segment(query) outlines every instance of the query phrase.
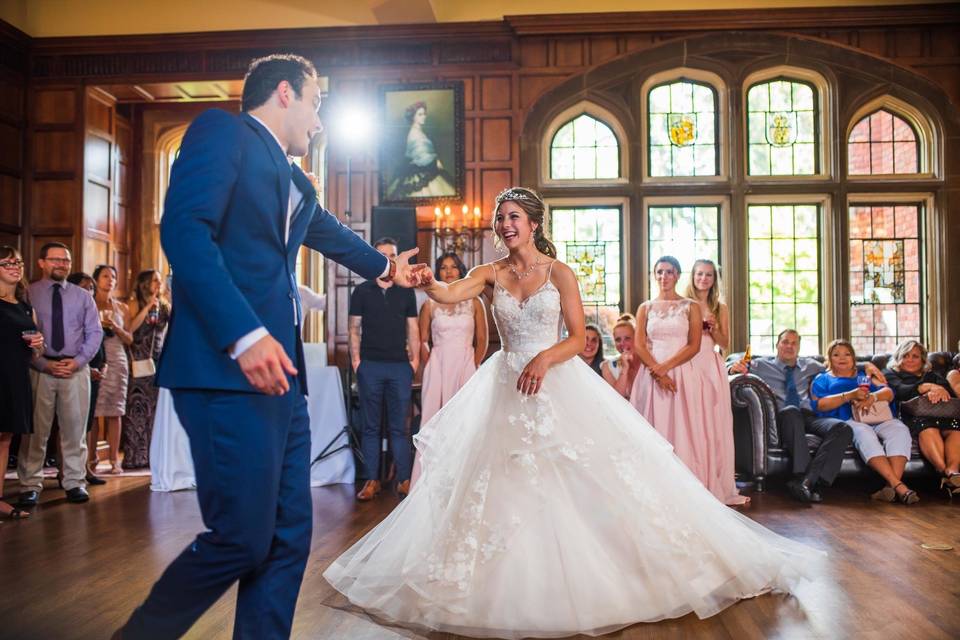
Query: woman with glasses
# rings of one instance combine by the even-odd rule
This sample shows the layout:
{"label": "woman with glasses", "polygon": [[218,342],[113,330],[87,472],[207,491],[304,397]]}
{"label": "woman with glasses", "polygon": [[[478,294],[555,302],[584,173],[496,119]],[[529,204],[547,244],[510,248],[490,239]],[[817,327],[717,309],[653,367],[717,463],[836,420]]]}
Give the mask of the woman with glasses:
{"label": "woman with glasses", "polygon": [[[13,434],[28,434],[32,432],[33,410],[32,394],[29,370],[31,361],[42,351],[43,338],[37,329],[35,313],[27,300],[26,290],[23,280],[23,262],[18,250],[9,246],[1,246],[0,251],[0,353],[4,354],[0,361],[0,496],[3,496],[3,487],[9,456],[9,449]],[[29,513],[0,500],[0,519],[21,519],[27,517]]]}

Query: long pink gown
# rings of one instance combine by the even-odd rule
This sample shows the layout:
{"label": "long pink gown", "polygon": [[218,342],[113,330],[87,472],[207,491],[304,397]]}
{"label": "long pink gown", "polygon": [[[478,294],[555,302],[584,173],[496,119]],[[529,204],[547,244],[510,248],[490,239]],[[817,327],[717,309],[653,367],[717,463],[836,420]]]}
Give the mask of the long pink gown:
{"label": "long pink gown", "polygon": [[431,313],[431,337],[432,347],[428,361],[424,369],[422,385],[422,413],[421,424],[426,424],[455,393],[463,386],[476,370],[474,354],[474,343],[475,325],[473,300],[468,300],[452,305],[441,305],[434,303]]}
{"label": "long pink gown", "polygon": [[729,505],[748,503],[748,498],[739,494],[734,479],[735,470],[732,405],[728,374],[721,355],[716,349],[716,343],[708,331],[703,331],[700,352],[692,359],[693,367],[703,375],[707,410],[704,414],[706,420],[703,424],[704,435],[708,443],[707,465],[704,474],[696,473],[711,492],[720,500]]}
{"label": "long pink gown", "polygon": [[[421,399],[421,429],[448,402],[476,371],[474,355],[474,341],[475,325],[473,299],[451,305],[442,305],[431,302],[431,336],[432,348],[423,374]],[[417,484],[421,471],[420,451],[415,456],[411,479],[411,487]]]}
{"label": "long pink gown", "polygon": [[[671,370],[669,374],[676,385],[676,394],[663,390],[656,383],[645,366],[640,367],[629,400],[644,417],[673,447],[676,454],[713,495],[726,504],[739,504],[747,500],[737,494],[733,476],[733,454],[732,417],[728,427],[720,428],[724,416],[733,416],[727,386],[725,402],[717,396],[724,396],[717,379],[717,356],[703,351],[712,349],[713,341],[709,336],[701,342],[701,352],[689,361]],[[689,325],[689,315],[692,302],[688,300],[666,301],[647,301],[647,347],[658,362],[666,361],[686,345]]]}

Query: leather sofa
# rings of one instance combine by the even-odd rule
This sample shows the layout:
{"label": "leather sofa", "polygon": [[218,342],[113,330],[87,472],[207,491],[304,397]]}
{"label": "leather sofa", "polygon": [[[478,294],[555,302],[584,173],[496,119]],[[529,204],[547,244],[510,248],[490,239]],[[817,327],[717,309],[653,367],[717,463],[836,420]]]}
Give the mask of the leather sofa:
{"label": "leather sofa", "polygon": [[[738,479],[751,480],[758,491],[763,491],[767,478],[789,475],[790,467],[789,456],[781,444],[776,418],[777,402],[770,388],[758,377],[752,374],[737,374],[729,376],[734,416],[735,459]],[[840,472],[841,477],[873,474],[852,446],[846,450]],[[928,355],[932,368],[943,375],[952,368],[960,368],[960,355],[948,352],[934,352]],[[906,466],[905,475],[912,476],[936,473],[921,455],[914,439],[911,457]],[[857,357],[860,362],[870,361],[882,370],[886,367],[890,354]],[[819,446],[820,438],[808,433],[806,437],[812,451]],[[728,364],[732,364],[741,358],[743,354],[730,354],[727,359]],[[822,357],[816,357],[818,361],[823,361]]]}

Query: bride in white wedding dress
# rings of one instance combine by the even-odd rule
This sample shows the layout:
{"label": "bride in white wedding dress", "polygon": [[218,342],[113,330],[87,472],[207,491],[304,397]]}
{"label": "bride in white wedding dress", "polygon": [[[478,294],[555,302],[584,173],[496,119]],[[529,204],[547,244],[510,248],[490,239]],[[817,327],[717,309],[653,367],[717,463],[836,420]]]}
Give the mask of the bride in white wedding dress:
{"label": "bride in white wedding dress", "polygon": [[[585,330],[582,306],[574,271],[554,259],[555,251],[542,232],[544,205],[535,192],[513,187],[496,198],[495,233],[509,251],[507,258],[474,268],[466,278],[449,285],[431,281],[425,291],[437,302],[450,303],[475,297],[487,286],[493,286],[493,311],[503,346],[414,437],[423,472],[407,498],[384,520],[331,564],[323,576],[354,604],[390,621],[470,636],[512,638],[602,634],[636,623],[679,617],[691,612],[705,618],[740,600],[773,590],[789,590],[822,553],[773,533],[718,501],[672,452],[672,447],[629,404],[575,355],[582,350]],[[561,321],[569,336],[560,341]]]}

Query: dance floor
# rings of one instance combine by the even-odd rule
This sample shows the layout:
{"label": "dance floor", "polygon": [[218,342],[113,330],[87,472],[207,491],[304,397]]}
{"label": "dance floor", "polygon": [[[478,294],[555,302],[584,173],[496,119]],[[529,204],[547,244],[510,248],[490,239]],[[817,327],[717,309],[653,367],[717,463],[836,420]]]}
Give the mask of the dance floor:
{"label": "dance floor", "polygon": [[[831,555],[817,579],[790,595],[768,595],[739,603],[705,621],[691,615],[675,620],[637,625],[605,637],[627,640],[653,638],[798,638],[952,639],[960,636],[960,499],[953,505],[936,492],[931,478],[915,482],[923,501],[911,507],[873,503],[865,498],[870,486],[842,479],[828,495],[828,503],[807,508],[788,500],[777,487],[756,497],[746,514],[777,532],[827,551]],[[154,579],[202,526],[194,493],[155,494],[149,491],[147,477],[121,477],[92,490],[92,500],[84,505],[68,504],[50,480],[39,507],[28,521],[0,523],[0,639],[105,640],[146,595]],[[395,626],[382,626],[334,592],[320,575],[329,562],[379,521],[398,503],[392,496],[361,505],[352,499],[352,487],[340,485],[314,489],[315,516],[312,552],[298,604],[292,637],[299,639],[455,638],[448,634],[425,634]],[[231,638],[235,587],[194,626],[187,638],[213,640]],[[953,545],[950,551],[923,549],[923,542]],[[7,482],[8,500],[17,493],[16,482]]]}

